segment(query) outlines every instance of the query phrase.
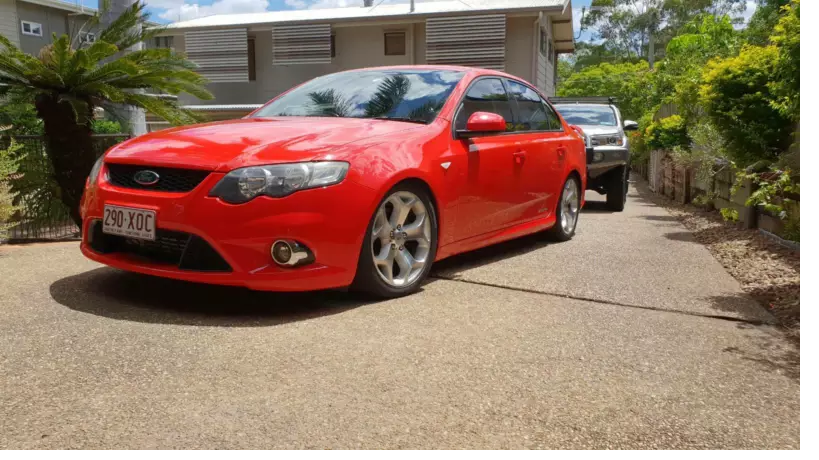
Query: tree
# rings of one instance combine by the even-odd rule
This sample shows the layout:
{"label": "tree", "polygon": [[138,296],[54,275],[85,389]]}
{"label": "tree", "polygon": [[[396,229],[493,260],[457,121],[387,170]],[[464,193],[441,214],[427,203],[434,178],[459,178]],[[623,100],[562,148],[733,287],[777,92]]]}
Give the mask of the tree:
{"label": "tree", "polygon": [[663,102],[674,104],[686,123],[692,127],[702,113],[699,95],[699,88],[702,78],[702,70],[706,63],[713,58],[734,56],[738,51],[740,42],[738,34],[727,16],[716,17],[708,13],[697,17],[681,29],[681,33],[670,40],[666,48],[666,57],[659,67],[656,78],[657,88],[664,95]]}
{"label": "tree", "polygon": [[678,30],[699,14],[708,13],[718,16],[739,13],[745,10],[747,0],[593,0],[589,14],[582,19],[582,27],[594,27],[597,31],[598,38],[605,40],[628,59],[633,55],[647,60],[650,69],[654,69],[655,57],[655,49],[675,36]]}
{"label": "tree", "polygon": [[642,61],[634,64],[629,63],[613,64],[606,63],[586,68],[579,72],[575,72],[558,87],[558,96],[612,96],[617,98],[617,104],[624,118],[635,120],[660,102],[654,89],[654,75],[649,71],[647,62]]}
{"label": "tree", "polygon": [[796,122],[799,122],[800,78],[800,0],[793,0],[790,4],[783,7],[781,16],[775,27],[770,41],[779,49],[779,60],[774,80],[771,85],[772,92],[775,98],[774,105],[781,113]]}
{"label": "tree", "polygon": [[748,44],[763,46],[769,43],[770,36],[782,13],[782,8],[790,3],[790,0],[759,0],[757,8],[748,23],[743,33]]}
{"label": "tree", "polygon": [[[61,201],[68,207],[72,219],[80,225],[79,205],[87,176],[98,156],[92,141],[92,120],[94,107],[110,108],[114,104],[125,104],[142,108],[176,125],[198,121],[192,112],[182,109],[174,100],[139,92],[149,90],[175,95],[184,92],[202,99],[211,99],[212,95],[203,87],[207,80],[195,72],[196,65],[169,49],[147,49],[129,53],[123,52],[138,42],[149,41],[163,30],[145,27],[148,17],[144,4],[135,3],[96,35],[98,40],[91,44],[79,45],[67,35],[52,36],[52,43],[44,47],[36,57],[24,53],[0,34],[0,97],[10,101],[33,103],[38,116],[43,122],[46,146],[60,190]],[[100,18],[99,14],[89,21],[87,28],[97,27]]]}

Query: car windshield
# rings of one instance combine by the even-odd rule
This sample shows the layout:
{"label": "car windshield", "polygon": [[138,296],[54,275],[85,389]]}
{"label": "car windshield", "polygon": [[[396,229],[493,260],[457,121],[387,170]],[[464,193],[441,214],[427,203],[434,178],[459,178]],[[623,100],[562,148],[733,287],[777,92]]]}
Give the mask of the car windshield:
{"label": "car windshield", "polygon": [[556,110],[563,116],[567,123],[577,125],[588,125],[613,126],[617,125],[616,117],[613,109],[608,106],[588,106],[568,104],[555,105]]}
{"label": "car windshield", "polygon": [[429,123],[433,121],[464,73],[456,71],[410,70],[364,70],[330,74],[312,80],[272,101],[255,113],[252,117],[278,117],[282,116],[392,119],[406,122]]}

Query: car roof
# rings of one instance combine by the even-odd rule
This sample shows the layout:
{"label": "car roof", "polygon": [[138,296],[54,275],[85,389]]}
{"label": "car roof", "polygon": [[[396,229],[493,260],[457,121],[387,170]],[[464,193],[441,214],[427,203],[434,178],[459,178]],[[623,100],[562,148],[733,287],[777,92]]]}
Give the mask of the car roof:
{"label": "car roof", "polygon": [[568,106],[584,108],[587,107],[591,108],[594,107],[614,107],[614,104],[610,104],[598,103],[600,104],[592,103],[554,103],[553,105],[556,107],[566,107]]}
{"label": "car roof", "polygon": [[489,69],[451,65],[396,65],[394,66],[380,66],[346,70],[338,73],[362,71],[381,70],[415,70],[438,71],[457,71],[478,76],[488,75],[517,80],[526,81],[525,79],[503,72]]}

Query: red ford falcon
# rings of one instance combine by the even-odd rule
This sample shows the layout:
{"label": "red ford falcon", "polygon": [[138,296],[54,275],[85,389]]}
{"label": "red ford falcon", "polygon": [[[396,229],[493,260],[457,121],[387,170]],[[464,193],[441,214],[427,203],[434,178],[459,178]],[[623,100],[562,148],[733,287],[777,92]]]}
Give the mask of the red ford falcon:
{"label": "red ford falcon", "polygon": [[543,232],[554,240],[568,240],[574,235],[587,178],[584,141],[531,85],[516,77],[499,72],[461,67],[414,66],[355,70],[322,76],[284,93],[244,119],[175,128],[141,136],[111,148],[93,167],[83,199],[83,254],[96,261],[129,271],[196,282],[243,286],[256,290],[299,291],[350,286],[382,298],[409,294],[420,286],[435,260],[527,234]]}

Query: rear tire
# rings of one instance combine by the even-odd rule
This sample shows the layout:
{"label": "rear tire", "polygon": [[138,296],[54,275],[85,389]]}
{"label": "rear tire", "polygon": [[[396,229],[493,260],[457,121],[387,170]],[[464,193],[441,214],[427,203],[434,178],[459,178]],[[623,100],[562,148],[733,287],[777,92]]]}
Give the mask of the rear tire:
{"label": "rear tire", "polygon": [[546,231],[547,238],[553,241],[561,242],[570,240],[575,234],[577,223],[579,219],[581,197],[580,182],[574,175],[570,175],[562,188],[561,193],[556,212],[556,221],[553,227]]}
{"label": "rear tire", "polygon": [[628,188],[627,167],[622,165],[611,172],[609,182],[606,187],[606,198],[607,208],[612,211],[619,212],[623,211],[625,206]]}
{"label": "rear tire", "polygon": [[417,291],[429,273],[437,251],[437,217],[428,192],[423,186],[410,182],[397,185],[388,191],[377,207],[367,227],[359,257],[356,275],[351,288],[372,297],[384,299],[400,297]]}

